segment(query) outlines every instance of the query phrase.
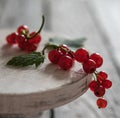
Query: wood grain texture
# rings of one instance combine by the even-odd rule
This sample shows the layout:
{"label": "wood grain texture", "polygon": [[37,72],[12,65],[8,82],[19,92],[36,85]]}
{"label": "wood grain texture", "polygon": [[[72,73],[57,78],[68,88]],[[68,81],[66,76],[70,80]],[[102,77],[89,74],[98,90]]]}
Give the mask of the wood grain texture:
{"label": "wood grain texture", "polygon": [[[119,0],[114,1],[115,0],[106,0],[104,3],[104,0],[101,0],[97,2],[92,1],[88,0],[54,0],[48,0],[44,3],[42,3],[43,1],[36,0],[37,4],[33,3],[32,0],[27,0],[32,4],[28,7],[22,7],[16,6],[20,9],[15,9],[16,11],[11,10],[11,6],[14,4],[14,0],[10,0],[11,4],[7,4],[7,0],[5,5],[3,2],[3,6],[9,5],[6,7],[2,7],[0,13],[3,13],[0,17],[0,27],[3,28],[17,27],[19,24],[24,23],[28,24],[31,27],[36,28],[38,23],[38,21],[37,16],[40,20],[41,12],[46,14],[47,18],[47,21],[49,28],[46,27],[45,30],[49,30],[53,32],[55,33],[53,34],[62,34],[61,37],[67,36],[68,37],[72,38],[83,37],[87,37],[88,39],[86,43],[85,42],[85,47],[91,51],[89,52],[99,52],[104,58],[104,64],[102,68],[101,69],[109,73],[109,77],[113,82],[113,86],[110,90],[106,92],[106,96],[105,97],[108,101],[109,104],[107,108],[108,109],[102,110],[97,109],[95,102],[96,101],[96,97],[89,92],[89,91],[81,97],[73,102],[64,106],[55,109],[55,117],[58,118],[84,118],[88,117],[95,118],[119,118],[120,108],[120,101],[119,103],[120,97],[120,92],[119,94],[120,88],[119,89],[120,83],[120,77],[118,73],[118,71],[113,60],[114,57],[117,60],[119,56],[119,44],[114,42],[115,43],[110,43],[112,39],[112,38],[109,37],[118,37],[114,39],[119,39],[119,28],[117,24],[117,23],[119,19],[117,14],[117,18],[118,19],[114,19],[116,16],[110,19],[106,20],[106,16],[112,16],[110,15],[112,11],[110,12],[109,7],[109,3],[113,6],[114,12],[118,14],[117,9],[119,9]],[[7,24],[9,17],[11,17],[9,11],[13,12],[15,16],[19,18],[18,13],[22,11],[25,10],[25,12],[21,15],[24,15],[22,19],[18,19],[14,17],[14,21],[15,22]],[[40,8],[39,5],[43,6],[42,4],[44,4],[44,6],[41,11],[39,11],[40,16],[39,16],[37,11],[33,16],[33,18],[28,17],[28,12],[33,13],[33,8],[38,7],[37,9],[41,9]],[[118,53],[114,52],[111,53],[116,45],[117,44],[116,50],[117,48],[118,52]],[[106,42],[106,35],[108,36],[109,42]],[[50,10],[46,9],[45,5],[47,7],[49,3],[49,6]],[[102,30],[98,30],[101,26],[102,24]],[[88,6],[92,8],[94,10],[90,10]],[[114,27],[114,23],[116,24],[117,28]],[[95,12],[96,16],[94,18],[93,16]],[[16,4],[20,2],[16,0]],[[21,4],[25,3],[21,0]],[[116,3],[118,7],[114,7],[115,5]],[[108,11],[109,10],[107,13],[106,11],[106,7]],[[100,9],[99,13],[97,11]],[[49,25],[49,21],[50,19],[50,23]],[[110,47],[109,49],[108,51],[108,47]],[[99,19],[102,18],[103,20]],[[105,35],[102,34],[104,33]]]}
{"label": "wood grain texture", "polygon": [[[76,62],[73,67],[70,71],[64,71],[60,69],[56,65],[50,64],[49,60],[46,58],[44,63],[41,67],[37,68],[37,69],[33,67],[23,68],[13,68],[5,66],[5,63],[13,56],[18,55],[23,52],[21,51],[16,47],[12,47],[8,45],[5,44],[5,40],[2,40],[0,46],[0,66],[1,64],[0,70],[1,74],[0,79],[0,115],[4,117],[15,117],[13,116],[23,117],[25,113],[25,115],[29,115],[37,114],[42,111],[61,106],[70,102],[81,96],[81,95],[87,91],[89,82],[91,81],[93,75],[84,73],[81,69],[81,66]],[[42,40],[40,48],[36,51],[40,51],[41,47],[46,43],[49,38],[49,36],[52,37],[52,35],[48,33],[42,33],[42,38],[45,40]],[[2,34],[9,34],[7,33],[11,31],[2,31],[1,29]],[[2,39],[6,39],[4,35],[1,35]]]}

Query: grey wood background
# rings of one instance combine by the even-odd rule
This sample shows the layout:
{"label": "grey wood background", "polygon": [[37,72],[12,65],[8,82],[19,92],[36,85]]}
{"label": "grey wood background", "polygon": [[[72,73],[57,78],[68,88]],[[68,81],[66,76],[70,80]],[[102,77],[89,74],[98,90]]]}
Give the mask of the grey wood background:
{"label": "grey wood background", "polygon": [[[99,52],[104,58],[104,64],[102,68],[103,70],[107,71],[109,75],[109,79],[113,80],[113,88],[106,92],[106,97],[108,100],[109,105],[106,109],[102,110],[97,109],[96,104],[95,106],[96,97],[89,91],[81,97],[73,102],[55,109],[55,118],[89,118],[87,117],[94,118],[119,118],[120,108],[120,87],[119,89],[120,83],[120,52],[119,54],[120,46],[120,17],[120,0],[33,0],[0,0],[0,29],[14,29],[18,26],[22,24],[26,24],[32,29],[38,28],[41,20],[41,15],[44,14],[46,18],[46,21],[44,29],[46,31],[53,32],[56,34],[63,34],[60,36],[75,37],[81,37],[86,36],[88,39],[84,45],[91,51]],[[43,114],[42,118],[45,118],[46,114],[48,114],[48,110]]]}

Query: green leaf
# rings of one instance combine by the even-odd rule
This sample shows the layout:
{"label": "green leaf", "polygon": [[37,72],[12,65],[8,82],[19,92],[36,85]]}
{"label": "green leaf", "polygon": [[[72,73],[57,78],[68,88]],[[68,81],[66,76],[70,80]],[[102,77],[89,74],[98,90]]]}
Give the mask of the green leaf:
{"label": "green leaf", "polygon": [[45,59],[44,55],[43,55],[39,52],[33,52],[29,54],[26,54],[14,57],[6,63],[8,64],[6,65],[16,66],[23,67],[31,65],[34,65],[34,63],[36,67],[37,67],[44,62],[44,57]]}
{"label": "green leaf", "polygon": [[50,43],[58,45],[65,44],[69,46],[67,47],[69,47],[76,50],[76,49],[84,46],[84,42],[86,41],[86,38],[70,39],[58,38],[51,38],[49,39],[49,43]]}

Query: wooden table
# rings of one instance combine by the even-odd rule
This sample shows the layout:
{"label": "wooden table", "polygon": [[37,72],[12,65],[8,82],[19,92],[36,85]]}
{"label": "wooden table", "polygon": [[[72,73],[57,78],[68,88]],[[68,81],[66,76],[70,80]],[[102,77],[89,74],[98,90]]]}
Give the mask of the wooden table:
{"label": "wooden table", "polygon": [[[104,34],[104,29],[100,30],[99,27],[98,23],[92,13],[88,6],[89,6],[89,2],[88,2],[81,0],[82,1],[75,0],[71,0],[71,2],[62,0],[60,1],[56,1],[52,0],[51,2],[47,0],[46,3],[37,1],[35,3],[29,0],[29,2],[27,3],[29,7],[27,8],[26,12],[23,13],[24,15],[23,19],[20,20],[21,16],[18,14],[22,14],[26,7],[25,6],[27,5],[23,5],[19,10],[15,11],[11,9],[13,1],[9,3],[11,4],[6,4],[10,7],[6,8],[6,9],[1,17],[1,21],[2,21],[1,27],[16,27],[20,24],[24,23],[29,25],[34,28],[37,27],[38,22],[40,17],[36,14],[41,14],[41,10],[42,8],[42,13],[45,14],[46,18],[46,23],[45,30],[54,32],[56,35],[56,33],[61,34],[61,38],[62,37],[66,36],[71,38],[81,37],[85,37],[88,39],[85,44],[85,47],[91,51],[89,52],[99,52],[104,58],[104,64],[102,68],[101,69],[105,71],[109,74],[109,80],[110,78],[113,82],[113,86],[106,94],[106,100],[107,98],[109,104],[107,108],[105,110],[101,110],[97,109],[95,102],[96,101],[96,97],[90,92],[89,91],[81,97],[73,102],[61,107],[55,109],[55,118],[87,118],[89,117],[94,118],[98,117],[99,118],[119,118],[120,107],[120,92],[119,94],[120,88],[119,89],[120,83],[120,79],[118,67],[119,67],[116,63],[114,53],[111,53],[113,49],[112,43],[110,43],[109,38],[106,38],[106,35],[102,35]],[[30,20],[31,16],[30,13],[32,13],[32,10],[29,10],[34,6],[34,4],[37,9],[35,9],[35,15],[36,16],[31,19]],[[19,2],[14,1],[17,8]],[[10,13],[13,11],[17,15],[13,14],[14,18]],[[25,19],[27,15],[28,19]],[[44,7],[39,7],[40,5]],[[47,110],[45,114],[49,113],[47,112]],[[8,14],[10,15],[8,17],[7,14]],[[11,21],[11,22],[7,22],[7,21]],[[13,22],[12,21],[15,21],[15,23]],[[4,35],[6,35],[5,32]],[[9,19],[11,18],[12,20]]]}

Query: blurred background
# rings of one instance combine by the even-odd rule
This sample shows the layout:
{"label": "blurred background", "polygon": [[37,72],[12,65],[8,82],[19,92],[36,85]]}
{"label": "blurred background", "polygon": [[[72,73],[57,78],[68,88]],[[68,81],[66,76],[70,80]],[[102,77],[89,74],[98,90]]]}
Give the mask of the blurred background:
{"label": "blurred background", "polygon": [[119,54],[120,46],[120,0],[0,0],[0,30],[11,29],[16,29],[19,25],[24,24],[28,25],[32,29],[38,29],[40,25],[41,21],[41,17],[44,13],[46,20],[44,30],[46,32],[52,32],[56,35],[57,34],[61,34],[64,36],[76,38],[81,37],[85,37],[88,39],[85,46],[92,51],[100,52],[105,59],[105,63],[103,69],[107,71],[114,84],[112,89],[106,95],[109,102],[108,108],[104,110],[100,110],[96,108],[95,102],[96,98],[89,92],[78,99],[72,103],[56,109],[56,118],[84,118],[88,117],[93,118],[118,118],[120,110],[120,95],[119,91],[120,79],[120,52]]}

